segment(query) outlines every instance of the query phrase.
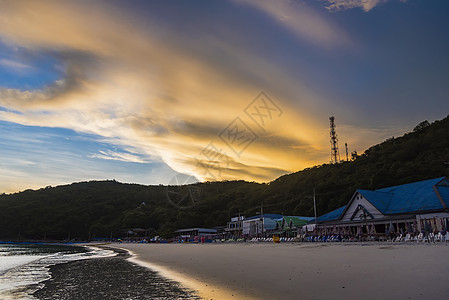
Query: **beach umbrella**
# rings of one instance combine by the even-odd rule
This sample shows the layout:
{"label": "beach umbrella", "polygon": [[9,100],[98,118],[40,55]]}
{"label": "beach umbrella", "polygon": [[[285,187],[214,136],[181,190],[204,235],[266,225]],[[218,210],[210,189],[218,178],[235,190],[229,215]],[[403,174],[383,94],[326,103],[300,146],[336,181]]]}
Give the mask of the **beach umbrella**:
{"label": "beach umbrella", "polygon": [[393,224],[390,220],[389,231],[390,233],[394,233],[395,231],[395,229]]}
{"label": "beach umbrella", "polygon": [[410,233],[412,233],[413,232],[412,223],[410,222],[406,222],[407,231]]}
{"label": "beach umbrella", "polygon": [[441,234],[445,235],[447,230],[445,227],[445,220],[444,218],[440,218],[441,230]]}
{"label": "beach umbrella", "polygon": [[427,220],[423,221],[425,222],[425,227],[424,227],[426,232],[432,232],[432,228],[430,222]]}

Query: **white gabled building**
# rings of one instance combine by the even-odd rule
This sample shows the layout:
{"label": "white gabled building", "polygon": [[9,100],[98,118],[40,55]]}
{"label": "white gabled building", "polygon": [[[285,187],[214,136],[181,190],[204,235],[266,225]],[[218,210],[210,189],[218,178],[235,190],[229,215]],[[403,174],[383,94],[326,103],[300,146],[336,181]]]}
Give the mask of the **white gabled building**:
{"label": "white gabled building", "polygon": [[347,205],[317,218],[318,228],[327,233],[331,232],[362,233],[384,233],[392,230],[409,231],[440,231],[444,229],[449,230],[449,194],[449,180],[443,177],[374,190],[366,190],[360,189],[356,190]]}

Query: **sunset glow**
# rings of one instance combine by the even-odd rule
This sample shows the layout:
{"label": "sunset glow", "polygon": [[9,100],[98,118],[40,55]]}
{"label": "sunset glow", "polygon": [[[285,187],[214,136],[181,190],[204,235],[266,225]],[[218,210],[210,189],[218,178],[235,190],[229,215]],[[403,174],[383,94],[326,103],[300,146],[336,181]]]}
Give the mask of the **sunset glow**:
{"label": "sunset glow", "polygon": [[341,150],[348,143],[350,150],[361,153],[369,147],[390,137],[404,134],[425,119],[432,121],[446,116],[449,110],[449,26],[447,1],[400,0],[380,1],[275,1],[263,0],[190,1],[82,1],[0,1],[0,193],[87,180],[115,179],[119,181],[147,184],[166,184],[178,173],[191,175],[199,180],[241,179],[262,182],[270,181],[281,175],[329,162],[328,116],[335,115]]}

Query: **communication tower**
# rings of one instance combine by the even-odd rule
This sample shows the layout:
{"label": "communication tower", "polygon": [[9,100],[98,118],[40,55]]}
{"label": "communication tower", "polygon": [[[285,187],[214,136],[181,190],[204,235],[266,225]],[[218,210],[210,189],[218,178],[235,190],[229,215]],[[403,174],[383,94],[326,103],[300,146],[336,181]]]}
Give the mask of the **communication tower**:
{"label": "communication tower", "polygon": [[349,144],[345,143],[345,147],[346,157],[346,161],[349,161],[348,154],[348,145]]}
{"label": "communication tower", "polygon": [[334,164],[340,162],[340,156],[338,146],[338,140],[336,130],[335,122],[335,118],[336,117],[332,116],[329,118],[330,122],[330,133],[331,153],[331,163]]}

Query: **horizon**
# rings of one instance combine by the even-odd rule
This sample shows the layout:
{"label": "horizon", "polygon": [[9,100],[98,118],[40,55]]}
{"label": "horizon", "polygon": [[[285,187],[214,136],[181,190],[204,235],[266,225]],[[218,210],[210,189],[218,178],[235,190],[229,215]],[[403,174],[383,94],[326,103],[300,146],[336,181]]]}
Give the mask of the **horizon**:
{"label": "horizon", "polygon": [[84,1],[4,1],[0,3],[0,155],[0,194],[80,182],[114,180],[123,183],[149,185],[167,185],[176,181],[176,175],[186,174],[187,182],[241,180],[268,183],[281,176],[330,162],[329,117],[335,115],[341,160],[345,158],[345,143],[359,154],[393,136],[401,136],[426,119],[431,122],[445,118],[449,111],[449,88],[444,80],[449,77],[449,2],[441,0],[429,2],[424,0],[350,1],[343,0],[271,1],[243,0],[185,2],[134,1],[131,7],[123,0],[90,2]]}
{"label": "horizon", "polygon": [[[151,187],[152,186],[161,186],[165,187],[174,186],[178,186],[194,184],[201,184],[211,182],[215,182],[219,183],[237,181],[243,181],[249,183],[253,183],[265,185],[269,184],[283,176],[287,176],[291,175],[295,173],[306,171],[309,169],[323,167],[329,165],[334,165],[330,162],[325,162],[325,163],[308,167],[288,173],[281,175],[273,180],[264,182],[250,181],[242,179],[231,179],[211,181],[200,181],[196,179],[194,181],[190,180],[189,176],[181,173],[176,175],[175,178],[186,178],[185,182],[180,183],[172,181],[166,184],[145,184],[133,182],[127,182],[119,181],[113,178],[96,179],[90,180],[85,180],[68,183],[64,183],[53,186],[51,185],[43,187],[33,188],[34,189],[29,188],[22,190],[8,193],[4,192],[0,193],[0,195],[12,195],[17,193],[21,193],[29,190],[36,191],[45,189],[50,188],[54,188],[73,185],[94,182],[113,182],[121,184],[132,185],[138,185]],[[427,179],[422,179],[417,181],[429,180],[441,178],[447,178],[447,176],[432,177],[432,176]],[[393,137],[397,139],[404,137],[406,134],[413,133],[413,131],[405,131],[402,136],[397,137]],[[338,163],[349,163],[355,161],[351,159],[349,161],[342,160]],[[449,117],[449,114],[445,118],[431,122],[430,125],[431,125],[435,122],[437,122]],[[415,181],[411,182],[405,183],[398,185],[404,185],[414,183]],[[376,146],[388,140],[383,141],[378,144],[373,145],[369,148]],[[360,156],[365,153],[365,152],[357,154]],[[387,186],[383,186],[380,188],[384,188]]]}

